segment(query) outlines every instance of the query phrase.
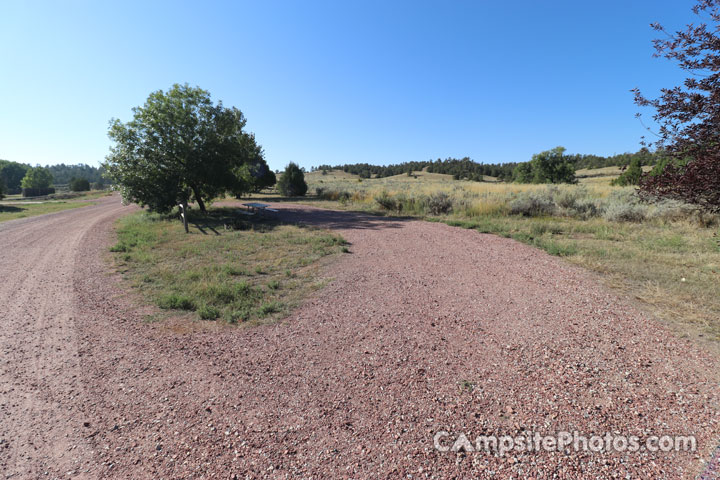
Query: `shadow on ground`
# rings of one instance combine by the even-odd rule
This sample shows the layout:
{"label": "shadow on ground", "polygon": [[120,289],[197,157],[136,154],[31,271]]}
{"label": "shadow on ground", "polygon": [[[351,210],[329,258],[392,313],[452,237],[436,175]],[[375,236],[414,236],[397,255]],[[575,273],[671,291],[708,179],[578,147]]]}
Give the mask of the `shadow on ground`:
{"label": "shadow on ground", "polygon": [[188,221],[190,226],[205,235],[220,235],[222,231],[237,230],[251,230],[263,232],[270,231],[282,224],[285,223],[278,218],[267,216],[247,217],[238,213],[239,208],[229,207],[214,207],[205,214],[195,209],[189,210]]}
{"label": "shadow on ground", "polygon": [[[282,224],[289,224],[334,230],[396,228],[401,228],[405,222],[418,219],[411,217],[391,217],[363,212],[333,210],[319,207],[291,203],[296,200],[306,203],[314,198],[310,197],[294,198],[274,197],[268,196],[261,199],[254,198],[250,199],[227,200],[217,204],[205,216],[195,209],[190,210],[189,223],[205,234],[219,234],[218,230],[227,229],[231,226],[235,229],[246,229],[267,230]],[[238,212],[246,209],[242,204],[246,202],[259,200],[270,204],[278,211],[252,217],[248,217]]]}
{"label": "shadow on ground", "polygon": [[331,210],[313,207],[305,207],[297,205],[279,205],[277,217],[285,223],[299,223],[332,230],[337,229],[369,229],[392,228],[401,228],[404,223],[414,219],[410,217],[389,217],[364,213]]}
{"label": "shadow on ground", "polygon": [[11,205],[0,205],[0,213],[16,213],[24,211],[27,208],[22,208]]}

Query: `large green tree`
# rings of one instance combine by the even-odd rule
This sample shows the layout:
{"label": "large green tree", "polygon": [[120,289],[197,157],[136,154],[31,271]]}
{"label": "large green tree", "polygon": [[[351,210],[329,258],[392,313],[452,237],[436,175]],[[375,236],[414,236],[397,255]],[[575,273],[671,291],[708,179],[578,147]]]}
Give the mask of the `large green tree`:
{"label": "large green tree", "polygon": [[243,131],[246,121],[241,111],[234,107],[227,108],[220,102],[215,104],[206,90],[176,83],[168,92],[160,90],[152,93],[143,106],[133,108],[133,119],[126,124],[114,118],[110,123],[109,136],[115,143],[104,164],[108,176],[120,187],[124,200],[135,202],[154,211],[167,212],[178,204],[194,200],[204,212],[205,202],[227,193],[238,195],[251,191],[256,181],[251,172],[265,164],[262,149],[256,142],[253,134]]}
{"label": "large green tree", "polygon": [[22,188],[42,189],[49,188],[53,181],[53,177],[49,169],[38,165],[38,166],[29,168],[22,180],[21,184]]}
{"label": "large green tree", "polygon": [[575,169],[571,161],[564,155],[565,151],[564,147],[558,146],[551,150],[546,151],[533,155],[531,161],[519,164],[513,172],[513,180],[522,183],[576,183]]}

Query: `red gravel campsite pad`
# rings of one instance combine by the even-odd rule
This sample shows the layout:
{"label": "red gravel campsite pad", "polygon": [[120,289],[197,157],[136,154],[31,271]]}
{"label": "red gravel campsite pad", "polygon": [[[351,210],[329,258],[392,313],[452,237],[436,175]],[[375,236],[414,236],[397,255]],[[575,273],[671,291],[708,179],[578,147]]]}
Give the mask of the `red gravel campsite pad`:
{"label": "red gravel campsite pad", "polygon": [[[610,478],[696,478],[717,445],[719,411],[718,361],[689,341],[678,338],[625,300],[602,288],[591,274],[515,241],[435,223],[326,211],[303,206],[276,205],[281,219],[333,229],[350,242],[349,251],[326,270],[327,286],[279,324],[245,329],[179,321],[148,324],[132,298],[123,294],[101,258],[110,243],[109,231],[118,209],[103,201],[98,207],[65,212],[62,223],[47,219],[0,228],[3,249],[0,264],[11,287],[0,286],[7,312],[2,331],[3,427],[0,464],[5,472],[27,478],[45,474],[84,473],[87,478],[374,478],[383,477],[444,478]],[[434,438],[441,430],[453,436],[572,432],[589,435],[694,435],[697,452],[511,452],[501,456],[477,452],[440,451]],[[39,308],[23,314],[29,303]]]}

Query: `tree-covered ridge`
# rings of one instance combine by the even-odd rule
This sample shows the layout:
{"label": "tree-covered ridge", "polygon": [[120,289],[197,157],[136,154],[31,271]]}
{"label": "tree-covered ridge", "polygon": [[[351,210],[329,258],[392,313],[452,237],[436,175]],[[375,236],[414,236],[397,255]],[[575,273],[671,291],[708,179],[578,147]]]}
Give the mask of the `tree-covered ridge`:
{"label": "tree-covered ridge", "polygon": [[510,176],[517,163],[497,164],[480,164],[467,157],[460,159],[450,158],[425,161],[407,162],[391,165],[373,165],[365,163],[339,165],[335,166],[324,165],[318,166],[313,170],[339,170],[358,175],[362,178],[369,178],[373,176],[381,178],[422,170],[426,168],[428,172],[454,175],[463,178],[481,180],[483,175],[502,177],[506,172]]}
{"label": "tree-covered ridge", "polygon": [[6,160],[0,160],[0,183],[7,193],[14,193],[20,190],[22,180],[25,176],[28,170],[31,168],[30,165],[23,164]]}
{"label": "tree-covered ridge", "polygon": [[[84,179],[91,183],[102,183],[106,182],[103,177],[104,169],[83,164],[73,165],[59,164],[46,167],[52,176],[51,183],[54,185],[65,185],[70,183],[72,179]],[[0,159],[0,183],[7,192],[18,192],[22,187],[21,183],[23,179],[32,167],[31,165]]]}
{"label": "tree-covered ridge", "polygon": [[62,185],[69,184],[72,179],[83,179],[87,180],[91,183],[105,183],[108,181],[103,178],[104,169],[84,164],[68,165],[64,164],[47,166],[53,176],[53,183],[57,185]]}
{"label": "tree-covered ridge", "polygon": [[[458,178],[481,181],[484,176],[496,177],[500,180],[509,181],[513,180],[513,173],[518,166],[526,162],[516,162],[492,164],[488,163],[479,163],[468,157],[459,159],[451,158],[424,161],[406,162],[390,165],[373,165],[366,163],[349,164],[332,166],[328,165],[320,165],[312,170],[339,170],[358,175],[362,178],[368,178],[376,176],[381,178],[426,169],[431,173],[448,174]],[[626,153],[605,157],[597,155],[579,154],[563,155],[563,160],[569,162],[576,170],[583,169],[602,168],[612,166],[627,166],[635,159],[639,160],[641,165],[654,165],[661,157],[660,152],[651,152],[644,148],[634,153]]]}

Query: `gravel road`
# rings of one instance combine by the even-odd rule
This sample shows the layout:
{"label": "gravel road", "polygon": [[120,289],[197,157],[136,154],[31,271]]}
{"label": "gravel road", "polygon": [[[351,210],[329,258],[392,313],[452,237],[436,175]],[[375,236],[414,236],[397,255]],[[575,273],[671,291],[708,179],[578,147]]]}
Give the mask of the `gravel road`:
{"label": "gravel road", "polygon": [[[600,287],[594,276],[516,241],[433,223],[328,211],[278,203],[282,218],[334,229],[350,242],[350,251],[325,270],[330,283],[280,324],[249,328],[177,320],[151,323],[144,320],[148,309],[123,290],[106,264],[114,218],[130,209],[113,197],[100,199],[94,206],[0,224],[0,472],[7,478],[493,478],[716,478],[716,466],[707,463],[720,442],[720,362],[687,340],[679,339],[628,301]],[[478,435],[549,435],[574,431],[583,436],[612,434],[629,436],[694,435],[697,443],[696,452],[512,451],[500,457],[492,453],[436,450],[433,438],[445,450],[463,433],[473,443]]]}

